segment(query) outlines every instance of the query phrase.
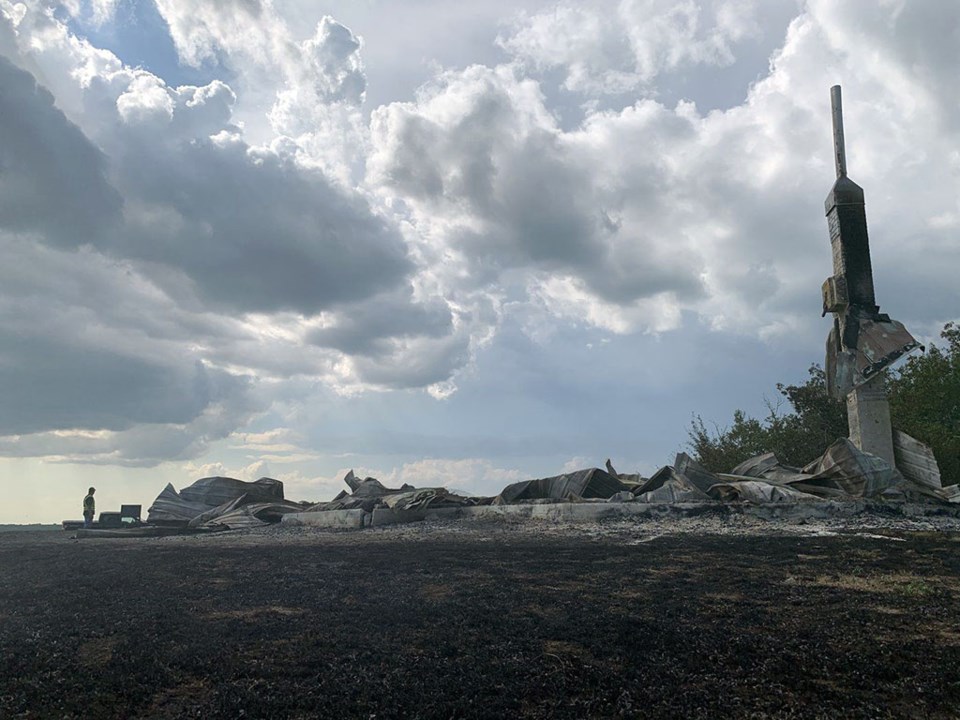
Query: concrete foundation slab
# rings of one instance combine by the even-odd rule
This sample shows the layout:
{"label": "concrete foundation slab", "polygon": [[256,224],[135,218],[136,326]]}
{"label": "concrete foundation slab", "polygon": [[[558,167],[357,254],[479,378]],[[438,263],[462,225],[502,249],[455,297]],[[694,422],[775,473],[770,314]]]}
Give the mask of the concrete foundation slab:
{"label": "concrete foundation slab", "polygon": [[852,517],[875,511],[906,517],[920,517],[930,515],[960,515],[960,508],[936,504],[893,504],[863,500],[836,501],[826,500],[821,502],[744,504],[713,502],[661,503],[567,503],[520,505],[506,505],[404,510],[377,508],[371,513],[355,510],[297,513],[284,516],[283,523],[328,528],[346,528],[379,527],[416,522],[468,520],[480,522],[542,522],[560,524],[570,524],[639,519],[691,518],[703,515],[726,516],[745,516],[777,522],[793,523],[832,518]]}
{"label": "concrete foundation slab", "polygon": [[374,509],[371,525],[381,526],[428,520],[528,520],[552,522],[592,522],[633,517],[662,517],[670,515],[678,517],[689,517],[708,512],[726,512],[724,504],[712,502],[662,504],[629,503],[561,503],[518,505],[497,505],[466,507],[408,510],[401,511],[382,508]]}
{"label": "concrete foundation slab", "polygon": [[352,529],[365,527],[370,524],[370,514],[361,509],[353,509],[349,510],[337,510],[310,512],[292,513],[283,516],[282,524],[320,527],[327,528],[347,528]]}
{"label": "concrete foundation slab", "polygon": [[385,508],[375,508],[372,514],[371,521],[371,526],[382,526],[429,520],[452,520],[465,517],[462,512],[473,508],[452,507],[447,508],[400,510]]}

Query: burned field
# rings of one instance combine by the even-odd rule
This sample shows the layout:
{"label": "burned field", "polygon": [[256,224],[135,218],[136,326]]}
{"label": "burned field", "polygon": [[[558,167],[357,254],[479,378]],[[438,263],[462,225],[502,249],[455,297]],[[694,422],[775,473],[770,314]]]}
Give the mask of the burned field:
{"label": "burned field", "polygon": [[949,533],[847,534],[828,536],[654,534],[621,522],[616,528],[542,532],[528,527],[456,525],[340,533],[279,527],[199,537],[72,541],[67,534],[8,533],[0,546],[0,717],[204,718],[333,717],[955,717],[960,707],[960,538]]}

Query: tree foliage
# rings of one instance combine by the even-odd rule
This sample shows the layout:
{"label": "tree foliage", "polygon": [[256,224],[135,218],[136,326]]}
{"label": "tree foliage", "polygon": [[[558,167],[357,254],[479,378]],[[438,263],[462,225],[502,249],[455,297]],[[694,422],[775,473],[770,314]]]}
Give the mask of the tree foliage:
{"label": "tree foliage", "polygon": [[[808,369],[809,378],[801,385],[776,385],[780,397],[776,403],[767,400],[767,415],[762,421],[749,417],[741,410],[735,410],[731,427],[708,429],[700,416],[694,418],[689,432],[690,444],[696,459],[712,472],[729,472],[739,463],[754,456],[773,451],[783,463],[800,467],[819,456],[828,445],[848,433],[845,405],[831,398],[827,392],[824,370],[815,364]],[[784,411],[783,406],[786,401],[793,410]]]}
{"label": "tree foliage", "polygon": [[[845,403],[828,396],[824,371],[817,365],[812,365],[805,383],[797,385],[776,385],[780,397],[776,403],[767,401],[767,416],[760,420],[748,416],[741,410],[734,411],[732,426],[708,428],[700,416],[695,416],[689,430],[689,445],[698,461],[713,472],[728,472],[745,459],[767,452],[774,452],[782,462],[799,467],[817,458],[834,440],[848,435]],[[894,427],[931,446],[939,463],[944,484],[960,482],[960,327],[948,322],[941,334],[947,345],[942,348],[933,343],[925,354],[911,357],[901,368],[889,373],[886,379]]]}
{"label": "tree foliage", "polygon": [[948,323],[940,334],[946,342],[945,348],[932,344],[924,355],[910,357],[889,384],[889,396],[894,426],[931,446],[937,459],[944,485],[960,482],[960,328],[953,323]]}

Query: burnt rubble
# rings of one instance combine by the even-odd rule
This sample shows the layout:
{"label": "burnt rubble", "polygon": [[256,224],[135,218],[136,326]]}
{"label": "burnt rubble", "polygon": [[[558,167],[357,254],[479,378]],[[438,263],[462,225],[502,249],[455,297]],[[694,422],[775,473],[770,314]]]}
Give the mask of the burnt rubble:
{"label": "burnt rubble", "polygon": [[[904,433],[895,430],[896,468],[877,456],[860,451],[848,438],[837,439],[821,457],[801,468],[784,465],[772,452],[752,458],[725,473],[712,473],[685,453],[678,454],[673,464],[661,468],[650,477],[618,473],[608,459],[605,469],[593,468],[506,485],[495,497],[470,496],[442,487],[418,488],[408,484],[392,489],[373,477],[357,478],[351,470],[343,479],[348,488],[328,502],[294,502],[284,498],[283,482],[267,477],[250,483],[226,477],[202,478],[179,492],[168,484],[149,508],[146,523],[128,529],[77,529],[78,537],[125,537],[235,530],[283,522],[331,527],[358,528],[435,518],[446,519],[502,517],[525,506],[612,506],[635,508],[650,506],[794,506],[866,500],[894,505],[906,503],[960,504],[960,486],[943,486],[935,458],[929,448]],[[557,515],[518,512],[519,516],[561,518]],[[600,518],[610,514],[587,513],[567,517]]]}

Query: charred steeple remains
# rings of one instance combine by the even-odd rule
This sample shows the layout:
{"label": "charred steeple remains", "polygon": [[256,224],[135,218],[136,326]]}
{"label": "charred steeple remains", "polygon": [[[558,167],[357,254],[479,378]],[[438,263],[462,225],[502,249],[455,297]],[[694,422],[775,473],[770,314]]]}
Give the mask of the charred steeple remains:
{"label": "charred steeple remains", "polygon": [[876,302],[866,218],[864,190],[848,177],[842,113],[841,87],[831,87],[831,100],[836,180],[825,202],[832,253],[834,275],[823,283],[823,314],[834,313],[834,325],[827,342],[826,369],[828,387],[836,398],[846,397],[851,439],[861,450],[881,457],[893,463],[892,432],[887,401],[880,380],[881,371],[920,345],[901,324],[881,312]]}
{"label": "charred steeple remains", "polygon": [[831,92],[835,162],[837,179],[825,202],[825,207],[832,247],[835,277],[844,277],[849,304],[874,314],[879,312],[875,297],[866,220],[864,190],[847,176],[840,86],[833,86]]}

